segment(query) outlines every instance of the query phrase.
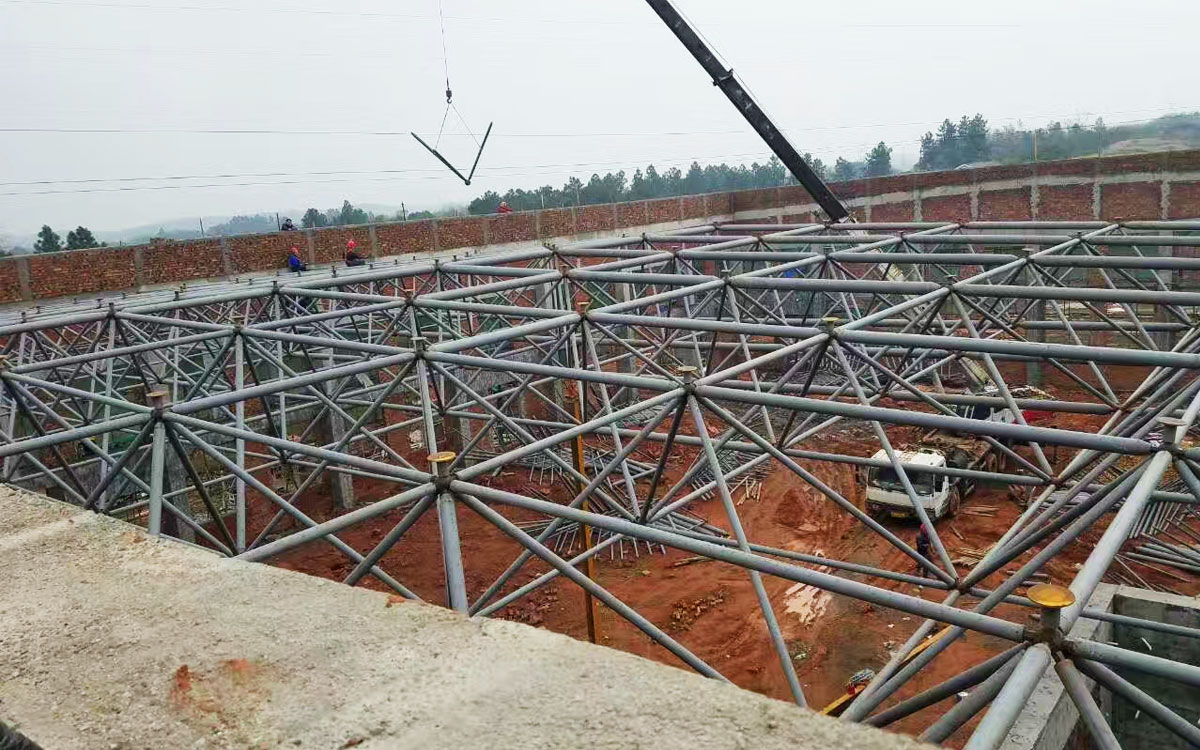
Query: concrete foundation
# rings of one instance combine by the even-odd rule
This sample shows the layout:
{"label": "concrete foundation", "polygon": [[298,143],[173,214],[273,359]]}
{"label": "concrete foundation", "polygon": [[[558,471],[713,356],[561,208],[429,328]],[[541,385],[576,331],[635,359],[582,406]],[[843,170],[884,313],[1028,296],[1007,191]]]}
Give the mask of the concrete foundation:
{"label": "concrete foundation", "polygon": [[398,602],[386,595],[266,566],[228,560],[176,542],[154,539],[130,526],[19,490],[0,487],[0,715],[49,750],[172,748],[657,748],[838,748],[903,750],[923,746],[908,738],[838,721],[680,670],[527,626],[496,620],[471,620],[435,606]]}

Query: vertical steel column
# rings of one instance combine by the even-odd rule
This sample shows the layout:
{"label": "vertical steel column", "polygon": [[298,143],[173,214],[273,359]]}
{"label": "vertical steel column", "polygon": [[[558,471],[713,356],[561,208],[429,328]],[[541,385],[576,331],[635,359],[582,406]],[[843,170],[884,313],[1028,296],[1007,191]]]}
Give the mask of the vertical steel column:
{"label": "vertical steel column", "polygon": [[[424,337],[414,337],[413,344],[417,356],[416,367],[426,444],[431,451],[428,460],[439,485],[436,503],[446,585],[447,605],[457,611],[467,614],[469,610],[457,520],[457,502],[445,485],[449,479],[451,465],[456,457],[453,451],[434,451],[439,443],[435,428],[429,388],[430,373],[425,357],[427,341]],[[443,422],[443,434],[446,426]]]}
{"label": "vertical steel column", "polygon": [[[157,536],[161,535],[163,511],[163,488],[165,471],[166,447],[165,426],[156,413],[152,442],[152,452],[151,456],[148,530],[151,535]],[[149,393],[148,398],[155,409],[159,411],[166,407],[167,392],[162,390]]]}
{"label": "vertical steel column", "polygon": [[[572,442],[574,467],[578,475],[574,477],[574,491],[577,497],[585,489],[586,463],[584,437],[581,432]],[[585,565],[585,574],[589,580],[596,581],[596,567],[595,556],[590,553],[593,546],[593,528],[587,524],[580,524],[586,556]],[[584,588],[585,617],[588,640],[592,643],[597,643],[596,615],[596,602],[590,591]],[[582,425],[586,420],[586,381],[576,379],[573,409],[576,422]],[[572,333],[570,341],[570,352],[573,367],[583,369],[577,338],[582,333]],[[586,512],[590,512],[590,496],[584,496],[581,508]],[[586,303],[579,303],[581,315],[585,312]]]}
{"label": "vertical steel column", "polygon": [[[240,476],[235,477],[236,551],[240,554],[246,550],[247,526],[246,483]],[[240,327],[234,335],[234,361],[235,365],[234,382],[235,390],[240,391],[244,390],[245,347]],[[245,471],[246,446],[244,438],[238,437],[235,441],[235,461],[239,470]],[[245,430],[245,400],[238,400],[235,404],[235,429]]]}
{"label": "vertical steel column", "polygon": [[[454,496],[444,488],[440,488],[436,502],[445,572],[448,607],[468,615],[469,605],[466,589],[457,519],[457,506]],[[456,457],[455,452],[443,451],[428,456],[439,483],[445,483],[450,478],[449,467]]]}

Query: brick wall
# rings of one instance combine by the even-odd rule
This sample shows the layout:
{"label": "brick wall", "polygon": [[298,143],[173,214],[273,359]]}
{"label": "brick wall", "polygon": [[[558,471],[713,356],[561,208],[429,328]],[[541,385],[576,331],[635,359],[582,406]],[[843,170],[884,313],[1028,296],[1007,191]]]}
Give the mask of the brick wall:
{"label": "brick wall", "polygon": [[[0,259],[0,303],[75,295],[283,268],[289,247],[296,245],[309,263],[338,262],[344,253],[346,240],[353,237],[361,249],[378,257],[480,246],[570,239],[581,235],[632,230],[655,225],[737,220],[794,223],[821,221],[823,214],[799,185],[783,187],[531,212],[254,235]],[[1200,218],[1200,150],[888,176],[832,184],[856,219],[880,222],[921,220],[951,221],[1040,219],[1044,220],[1155,219]]]}

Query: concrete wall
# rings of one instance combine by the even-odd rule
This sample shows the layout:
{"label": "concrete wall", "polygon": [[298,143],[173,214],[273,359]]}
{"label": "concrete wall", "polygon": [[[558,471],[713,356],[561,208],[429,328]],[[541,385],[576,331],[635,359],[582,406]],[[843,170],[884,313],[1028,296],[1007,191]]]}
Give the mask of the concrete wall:
{"label": "concrete wall", "polygon": [[[445,251],[458,248],[569,241],[601,234],[631,233],[734,219],[792,223],[824,220],[823,215],[800,186],[785,187],[477,217],[453,218],[173,242],[0,259],[0,304],[124,290],[265,271],[282,267],[290,246],[296,245],[311,264],[338,261],[349,237],[377,257]],[[1200,218],[1200,150],[889,176],[833,184],[833,191],[849,204],[856,219],[876,221],[1061,220]]]}
{"label": "concrete wall", "polygon": [[[1112,612],[1118,614],[1171,624],[1200,628],[1200,600],[1121,587],[1113,600]],[[1135,708],[1124,699],[1113,697],[1110,720],[1114,731],[1125,750],[1165,750],[1190,747],[1185,741],[1145,714],[1138,716]],[[1200,666],[1200,639],[1168,634],[1124,625],[1113,625],[1111,639],[1123,648]],[[1170,708],[1183,718],[1194,723],[1200,720],[1200,690],[1183,684],[1133,670],[1118,669],[1120,675]]]}

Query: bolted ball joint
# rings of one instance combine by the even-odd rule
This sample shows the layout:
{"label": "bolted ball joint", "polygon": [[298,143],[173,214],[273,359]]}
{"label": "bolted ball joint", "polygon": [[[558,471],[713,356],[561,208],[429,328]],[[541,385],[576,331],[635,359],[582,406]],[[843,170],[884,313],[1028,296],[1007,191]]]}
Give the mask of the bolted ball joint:
{"label": "bolted ball joint", "polygon": [[698,374],[698,367],[690,365],[682,365],[676,368],[676,371],[681,378],[686,390],[691,390]]}
{"label": "bolted ball joint", "polygon": [[427,459],[432,466],[435,475],[433,484],[437,487],[439,491],[446,491],[452,478],[450,471],[451,464],[457,457],[456,451],[441,451],[428,455]]}
{"label": "bolted ball joint", "polygon": [[1027,597],[1040,607],[1040,629],[1032,636],[1037,640],[1045,642],[1055,642],[1061,638],[1061,611],[1075,603],[1076,599],[1073,593],[1066,587],[1054,584],[1037,584],[1028,590]]}

